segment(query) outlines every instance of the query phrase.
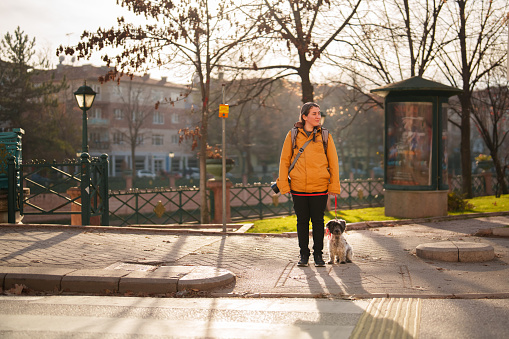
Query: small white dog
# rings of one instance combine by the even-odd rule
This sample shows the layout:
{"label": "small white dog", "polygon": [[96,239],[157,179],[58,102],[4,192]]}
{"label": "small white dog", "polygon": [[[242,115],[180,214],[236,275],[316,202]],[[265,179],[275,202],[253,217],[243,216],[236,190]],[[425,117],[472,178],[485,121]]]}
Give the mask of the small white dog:
{"label": "small white dog", "polygon": [[342,264],[348,263],[352,263],[353,254],[353,250],[349,243],[348,243],[343,235],[346,228],[346,224],[345,220],[339,219],[335,219],[329,221],[326,225],[327,230],[326,233],[328,237],[328,241],[329,259],[328,264],[334,264],[336,261]]}

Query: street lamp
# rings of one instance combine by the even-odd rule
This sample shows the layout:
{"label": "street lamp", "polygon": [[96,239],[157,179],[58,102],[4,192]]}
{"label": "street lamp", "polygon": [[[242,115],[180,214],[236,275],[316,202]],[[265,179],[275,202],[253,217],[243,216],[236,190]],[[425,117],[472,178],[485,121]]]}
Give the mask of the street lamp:
{"label": "street lamp", "polygon": [[87,122],[87,116],[86,111],[90,109],[94,101],[95,97],[97,93],[93,89],[86,85],[86,80],[83,86],[79,87],[78,89],[74,94],[77,103],[79,107],[83,112],[83,123],[82,130],[83,128],[82,147],[82,153],[88,153],[88,145]]}
{"label": "street lamp", "polygon": [[320,124],[322,127],[325,121],[326,115],[324,112],[320,112],[321,115]]}
{"label": "street lamp", "polygon": [[174,156],[175,158],[175,153],[170,151],[168,155],[170,160],[169,165],[169,171],[168,169],[169,177],[169,181],[170,187],[175,187],[175,177],[172,173],[173,161]]}
{"label": "street lamp", "polygon": [[173,166],[172,161],[173,163],[173,159],[175,155],[175,153],[173,152],[169,152],[168,157],[169,155],[170,160],[169,165],[169,171],[168,171],[171,175],[172,168]]}

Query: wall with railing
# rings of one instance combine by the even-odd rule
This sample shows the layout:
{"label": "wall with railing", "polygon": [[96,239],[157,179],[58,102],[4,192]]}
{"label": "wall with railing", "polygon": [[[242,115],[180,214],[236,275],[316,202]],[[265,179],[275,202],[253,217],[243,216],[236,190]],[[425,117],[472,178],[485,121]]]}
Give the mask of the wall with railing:
{"label": "wall with railing", "polygon": [[[169,224],[200,223],[200,191],[195,187],[188,187],[182,186],[178,188],[166,188],[115,190],[109,190],[109,224],[120,226],[138,224]],[[293,204],[289,195],[280,195],[274,196],[269,184],[254,183],[256,184],[236,184],[231,187],[230,194],[230,212],[232,221],[252,220],[293,214]],[[360,180],[342,180],[341,185],[341,193],[337,200],[337,208],[341,210],[369,207],[384,207],[383,179]],[[24,198],[32,205],[44,206],[44,210],[52,211],[50,214],[38,214],[31,208],[30,215],[26,215],[23,221],[27,223],[48,222],[58,222],[67,223],[67,219],[57,218],[60,212],[69,211],[69,204],[61,205],[62,194],[55,196],[55,183],[48,183],[47,187],[41,184],[30,195]],[[473,175],[473,191],[475,196],[489,195],[497,191],[498,186],[495,178],[486,174]],[[449,178],[450,190],[460,193],[462,181],[461,176]],[[213,214],[221,212],[214,210],[213,196],[208,189],[211,215],[211,220],[215,219]],[[334,209],[334,199],[330,199],[330,209]]]}

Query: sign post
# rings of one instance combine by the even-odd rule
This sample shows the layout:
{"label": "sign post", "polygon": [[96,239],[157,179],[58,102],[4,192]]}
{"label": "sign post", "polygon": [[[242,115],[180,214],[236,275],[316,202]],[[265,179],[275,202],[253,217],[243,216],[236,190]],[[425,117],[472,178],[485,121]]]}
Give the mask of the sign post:
{"label": "sign post", "polygon": [[225,83],[222,86],[222,103],[219,108],[219,117],[222,118],[222,231],[226,233],[226,141],[225,132],[226,118],[228,118],[229,106],[225,102]]}

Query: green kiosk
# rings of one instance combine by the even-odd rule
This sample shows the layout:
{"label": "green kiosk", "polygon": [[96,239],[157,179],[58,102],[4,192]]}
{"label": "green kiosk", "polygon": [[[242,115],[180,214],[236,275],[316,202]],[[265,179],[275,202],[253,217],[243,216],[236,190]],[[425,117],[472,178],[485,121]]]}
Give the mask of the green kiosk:
{"label": "green kiosk", "polygon": [[448,166],[447,143],[447,122],[448,98],[463,92],[459,89],[416,76],[411,78],[375,89],[370,92],[384,97],[385,117],[384,152],[384,161],[385,215],[400,218],[415,218],[447,215],[447,195],[448,191],[447,174]]}

